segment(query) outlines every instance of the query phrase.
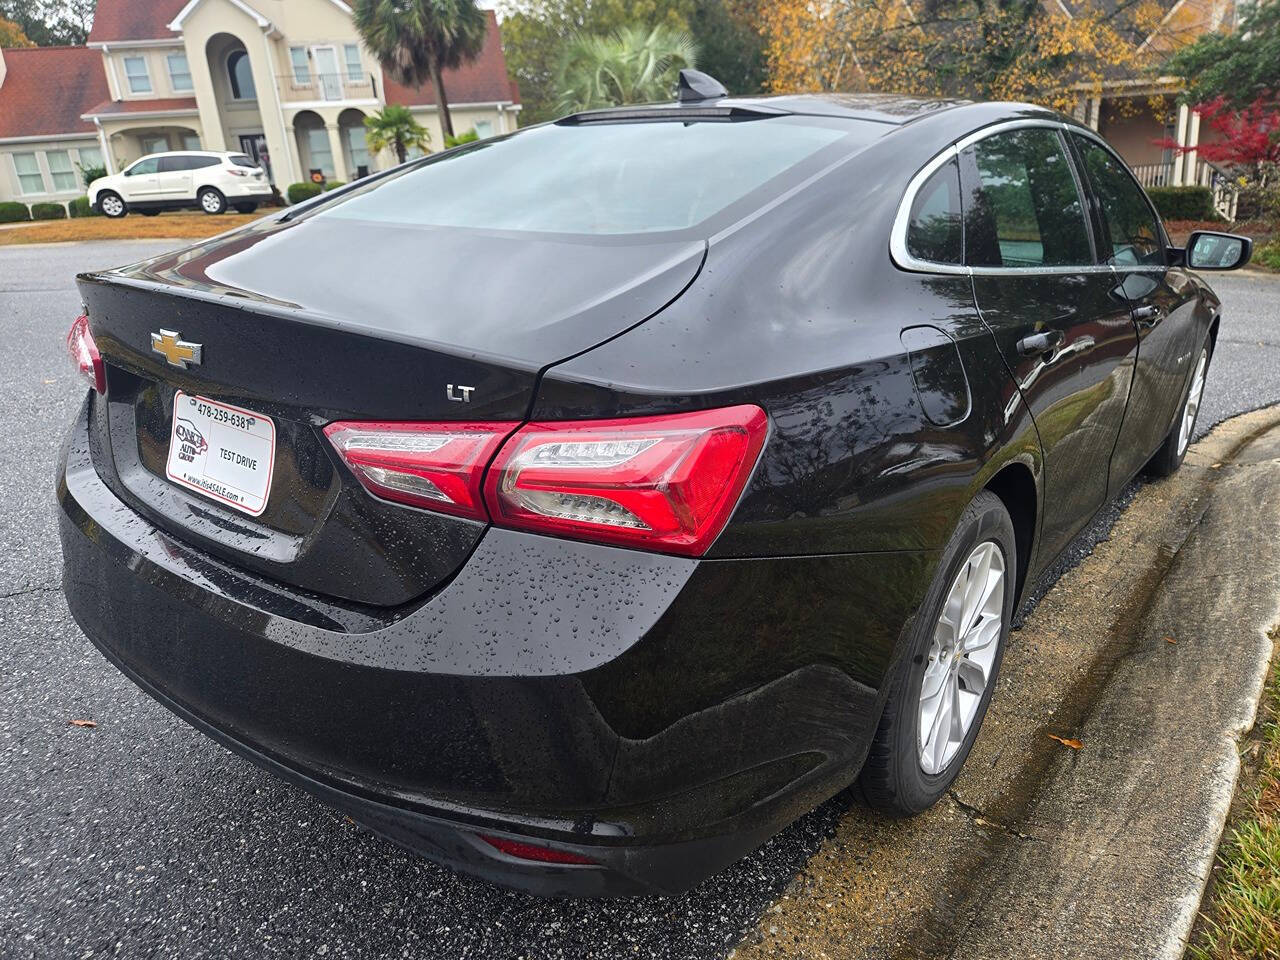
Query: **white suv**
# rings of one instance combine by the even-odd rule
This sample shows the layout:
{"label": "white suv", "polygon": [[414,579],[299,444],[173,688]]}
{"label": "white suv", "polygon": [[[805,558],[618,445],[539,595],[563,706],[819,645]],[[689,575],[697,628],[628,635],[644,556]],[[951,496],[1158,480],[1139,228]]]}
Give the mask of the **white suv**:
{"label": "white suv", "polygon": [[124,217],[131,209],[150,216],[168,209],[196,207],[209,214],[220,214],[230,206],[243,213],[252,212],[258,204],[272,199],[272,190],[265,173],[252,158],[242,153],[194,151],[182,151],[151,154],[135,162],[120,173],[96,179],[88,187],[88,198],[92,206],[108,217]]}

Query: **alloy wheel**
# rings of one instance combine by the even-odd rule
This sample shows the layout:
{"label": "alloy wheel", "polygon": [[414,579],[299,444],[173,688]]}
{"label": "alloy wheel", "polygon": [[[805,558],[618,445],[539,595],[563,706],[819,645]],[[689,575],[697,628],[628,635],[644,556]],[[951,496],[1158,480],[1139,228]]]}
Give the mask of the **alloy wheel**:
{"label": "alloy wheel", "polygon": [[122,213],[124,208],[123,201],[114,195],[110,195],[103,198],[100,202],[100,206],[104,214],[111,217],[118,216]]}
{"label": "alloy wheel", "polygon": [[210,190],[201,195],[200,199],[201,207],[206,213],[213,214],[219,213],[222,210],[223,202],[219,195]]}
{"label": "alloy wheel", "polygon": [[1179,429],[1178,456],[1182,456],[1189,444],[1198,412],[1205,383],[1208,359],[1207,347],[1201,351],[1193,379],[1184,408]]}
{"label": "alloy wheel", "polygon": [[953,579],[935,628],[922,681],[919,702],[918,747],[919,763],[926,774],[939,775],[954,759],[971,728],[993,670],[1003,624],[1006,568],[1003,553],[994,541],[986,541],[976,546]]}

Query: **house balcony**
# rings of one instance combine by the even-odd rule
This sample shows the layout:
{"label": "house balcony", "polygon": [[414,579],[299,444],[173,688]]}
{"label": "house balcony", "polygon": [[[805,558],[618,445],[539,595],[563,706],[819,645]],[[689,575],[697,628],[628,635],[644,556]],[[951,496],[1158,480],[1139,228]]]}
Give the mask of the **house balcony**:
{"label": "house balcony", "polygon": [[304,77],[296,74],[278,75],[276,79],[281,101],[285,104],[376,100],[379,96],[376,79],[371,73],[355,77],[346,73],[312,73]]}

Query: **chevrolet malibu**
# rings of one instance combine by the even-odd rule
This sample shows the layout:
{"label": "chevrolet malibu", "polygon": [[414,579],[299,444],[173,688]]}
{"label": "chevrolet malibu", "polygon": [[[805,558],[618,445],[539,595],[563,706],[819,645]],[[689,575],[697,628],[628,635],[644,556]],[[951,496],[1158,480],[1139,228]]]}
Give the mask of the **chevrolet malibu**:
{"label": "chevrolet malibu", "polygon": [[1136,473],[1170,474],[1186,455],[1219,328],[1220,302],[1197,273],[1246,263],[1248,239],[1202,232],[1177,249],[1125,164],[1092,130],[1038,107],[863,96],[725,97],[707,77],[689,76],[674,104],[591,112],[421,159],[186,249],[78,279],[85,308],[69,334],[69,350],[91,388],[65,442],[57,480],[67,602],[86,635],[130,679],[192,725],[394,841],[457,869],[545,895],[677,893],[738,859],[807,810],[856,782],[871,805],[898,816],[926,810],[956,777],[983,722],[1021,593]]}

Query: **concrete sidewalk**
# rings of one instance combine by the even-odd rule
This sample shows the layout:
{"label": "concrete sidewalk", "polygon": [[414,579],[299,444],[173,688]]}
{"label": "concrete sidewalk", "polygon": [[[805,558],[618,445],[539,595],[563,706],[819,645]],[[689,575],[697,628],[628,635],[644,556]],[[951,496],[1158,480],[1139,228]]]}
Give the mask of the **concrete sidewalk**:
{"label": "concrete sidewalk", "polygon": [[[1229,420],[1196,445],[1176,477],[1146,485],[1095,553],[1063,578],[1011,640],[987,723],[949,800],[915,820],[890,823],[855,805],[842,819],[835,833],[740,948],[736,957],[825,957],[1088,958],[1092,960],[1179,957],[1185,947],[1227,814],[1238,769],[1237,738],[1251,726],[1272,650],[1266,633],[1280,618],[1280,408],[1271,408]],[[1050,734],[1083,742],[1078,751],[1051,739]]]}

